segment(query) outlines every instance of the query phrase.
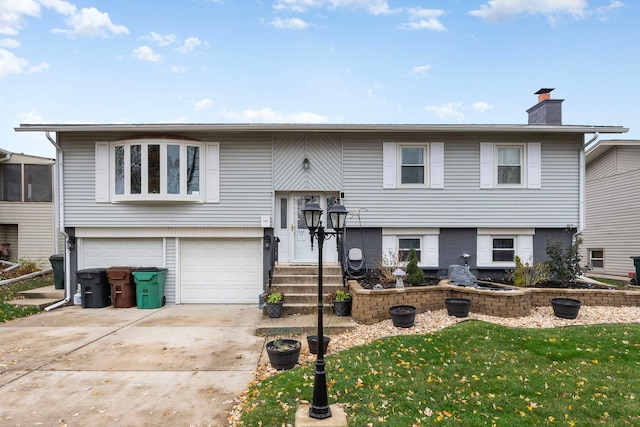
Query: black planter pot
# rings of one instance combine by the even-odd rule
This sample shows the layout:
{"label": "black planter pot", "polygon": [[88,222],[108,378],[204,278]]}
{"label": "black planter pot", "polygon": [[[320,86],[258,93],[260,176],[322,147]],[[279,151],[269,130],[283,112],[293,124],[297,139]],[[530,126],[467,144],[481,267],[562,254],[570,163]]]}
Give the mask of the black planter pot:
{"label": "black planter pot", "polygon": [[574,319],[577,317],[579,310],[581,306],[581,301],[579,300],[567,298],[552,298],[551,301],[555,316],[562,318],[570,319]]}
{"label": "black planter pot", "polygon": [[267,302],[266,304],[265,302],[267,313],[269,318],[279,318],[281,315],[282,308],[283,306],[283,302],[275,303],[271,303]]}
{"label": "black planter pot", "polygon": [[409,328],[414,326],[416,312],[417,310],[415,306],[405,305],[397,305],[399,306],[394,306],[389,309],[393,324],[395,327]]}
{"label": "black planter pot", "polygon": [[333,301],[333,306],[335,315],[338,316],[349,316],[351,313],[351,300],[346,300],[348,301]]}
{"label": "black planter pot", "polygon": [[281,339],[268,342],[266,345],[268,356],[272,367],[278,370],[287,370],[293,368],[298,362],[301,346],[300,341],[289,339]]}
{"label": "black planter pot", "polygon": [[[310,354],[317,354],[318,344],[318,342],[317,335],[311,335],[307,336],[307,341],[309,349]],[[330,337],[326,336],[323,336],[323,354],[326,354],[330,340]]]}
{"label": "black planter pot", "polygon": [[459,298],[446,298],[445,303],[447,310],[449,316],[461,317],[467,317],[472,303],[471,299]]}

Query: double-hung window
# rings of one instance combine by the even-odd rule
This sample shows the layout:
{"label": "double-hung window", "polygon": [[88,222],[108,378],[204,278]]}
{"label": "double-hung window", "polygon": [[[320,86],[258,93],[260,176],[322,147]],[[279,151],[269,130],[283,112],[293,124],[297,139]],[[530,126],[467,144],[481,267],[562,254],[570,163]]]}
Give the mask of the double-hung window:
{"label": "double-hung window", "polygon": [[110,143],[113,197],[113,201],[134,201],[138,200],[151,201],[155,200],[172,201],[202,201],[203,151],[203,144],[191,141],[161,140],[131,140]]}
{"label": "double-hung window", "polygon": [[421,261],[421,239],[418,237],[400,237],[398,240],[398,252],[399,260],[408,261],[409,257],[410,250],[414,248],[417,258],[419,265]]}
{"label": "double-hung window", "polygon": [[589,264],[590,268],[595,269],[600,269],[600,270],[604,268],[604,253],[603,249],[589,249]]}
{"label": "double-hung window", "polygon": [[399,145],[401,163],[400,168],[400,181],[401,185],[426,185],[427,157],[427,145],[412,145]]}
{"label": "double-hung window", "polygon": [[492,239],[492,263],[515,263],[515,237],[496,237]]}
{"label": "double-hung window", "polygon": [[497,169],[496,167],[497,179],[496,181],[498,186],[519,186],[523,184],[523,176],[524,150],[523,146],[499,146],[496,147],[497,161]]}

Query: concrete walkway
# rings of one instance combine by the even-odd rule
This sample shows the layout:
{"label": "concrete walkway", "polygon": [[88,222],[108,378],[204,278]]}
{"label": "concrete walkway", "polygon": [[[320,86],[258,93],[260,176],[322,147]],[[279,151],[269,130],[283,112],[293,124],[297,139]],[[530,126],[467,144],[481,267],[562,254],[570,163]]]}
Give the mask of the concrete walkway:
{"label": "concrete walkway", "polygon": [[[75,306],[64,307],[0,325],[0,425],[15,426],[228,426],[226,411],[231,409],[235,397],[246,388],[256,367],[268,361],[263,351],[268,336],[313,330],[314,316],[294,316],[269,320],[256,305],[169,305],[158,309],[116,308],[112,307],[85,309]],[[330,322],[344,324],[343,330],[353,324],[349,317]]]}

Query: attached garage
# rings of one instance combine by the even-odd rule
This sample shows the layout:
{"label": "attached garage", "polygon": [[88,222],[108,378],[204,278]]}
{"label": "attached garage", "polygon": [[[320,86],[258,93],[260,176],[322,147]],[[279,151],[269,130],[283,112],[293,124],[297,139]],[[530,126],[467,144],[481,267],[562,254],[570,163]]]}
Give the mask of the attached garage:
{"label": "attached garage", "polygon": [[262,292],[262,240],[254,238],[214,238],[210,239],[180,239],[179,253],[180,261],[180,303],[256,303],[258,295]]}

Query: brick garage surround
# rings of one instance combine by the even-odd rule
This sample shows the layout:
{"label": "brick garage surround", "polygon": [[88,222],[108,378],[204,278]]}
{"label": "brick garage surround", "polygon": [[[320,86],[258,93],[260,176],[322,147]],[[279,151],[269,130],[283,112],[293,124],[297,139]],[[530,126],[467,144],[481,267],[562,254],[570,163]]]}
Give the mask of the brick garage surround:
{"label": "brick garage surround", "polygon": [[556,297],[578,299],[586,306],[640,306],[640,291],[561,289],[526,288],[510,290],[491,291],[444,284],[435,286],[396,288],[380,290],[363,289],[358,282],[351,280],[349,285],[352,297],[352,319],[363,324],[371,324],[390,318],[388,309],[395,305],[411,305],[417,307],[417,313],[445,309],[445,298],[465,298],[473,300],[470,312],[502,317],[521,317],[529,315],[533,307],[550,306],[550,300]]}

